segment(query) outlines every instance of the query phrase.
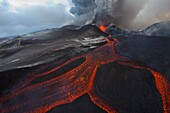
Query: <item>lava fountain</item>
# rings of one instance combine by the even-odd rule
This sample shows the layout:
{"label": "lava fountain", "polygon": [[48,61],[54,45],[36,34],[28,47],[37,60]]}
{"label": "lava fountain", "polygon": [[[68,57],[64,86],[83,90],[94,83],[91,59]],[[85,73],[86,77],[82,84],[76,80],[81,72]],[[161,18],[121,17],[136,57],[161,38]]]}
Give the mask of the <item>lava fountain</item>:
{"label": "lava fountain", "polygon": [[102,26],[99,26],[100,30],[104,32],[106,31],[107,27],[104,26],[104,25],[100,25]]}

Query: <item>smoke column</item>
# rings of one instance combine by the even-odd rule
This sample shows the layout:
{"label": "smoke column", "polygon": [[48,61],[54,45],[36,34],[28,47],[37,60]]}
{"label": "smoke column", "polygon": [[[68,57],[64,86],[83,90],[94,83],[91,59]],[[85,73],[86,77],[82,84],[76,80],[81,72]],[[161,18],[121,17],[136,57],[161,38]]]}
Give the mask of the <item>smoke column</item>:
{"label": "smoke column", "polygon": [[72,0],[72,3],[75,5],[71,8],[70,12],[75,15],[78,19],[76,20],[80,20],[76,23],[81,24],[88,23],[92,22],[96,24],[100,24],[103,23],[108,24],[112,23],[122,28],[130,29],[134,29],[139,30],[137,29],[142,29],[154,23],[156,23],[162,21],[169,21],[170,19],[170,0]]}

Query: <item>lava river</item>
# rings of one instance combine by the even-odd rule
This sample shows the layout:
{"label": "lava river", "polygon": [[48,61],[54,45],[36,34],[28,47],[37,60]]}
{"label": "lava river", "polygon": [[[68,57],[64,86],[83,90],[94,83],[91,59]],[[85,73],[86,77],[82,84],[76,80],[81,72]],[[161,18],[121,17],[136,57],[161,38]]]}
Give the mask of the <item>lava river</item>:
{"label": "lava river", "polygon": [[[25,80],[13,89],[12,88],[13,92],[11,94],[7,94],[0,98],[0,105],[1,103],[0,112],[3,113],[11,113],[9,112],[16,113],[22,112],[35,113],[44,113],[48,111],[57,106],[65,104],[70,103],[77,99],[84,94],[88,94],[94,104],[109,113],[117,113],[117,111],[103,100],[95,93],[94,86],[94,80],[96,76],[96,72],[101,65],[116,61],[123,65],[144,70],[149,70],[153,75],[155,79],[155,82],[157,89],[161,95],[164,109],[164,113],[168,113],[170,104],[170,92],[169,90],[170,86],[168,82],[160,73],[148,68],[144,66],[137,65],[132,61],[127,62],[128,59],[120,56],[115,52],[114,48],[118,42],[114,41],[110,41],[107,39],[108,42],[104,45],[87,54],[77,57],[73,58],[61,65],[54,68],[48,70],[48,71],[36,74],[34,73],[26,80]],[[71,63],[77,61],[81,62],[81,64],[74,68],[58,76],[53,77],[47,80],[42,81],[38,83],[31,83],[35,80],[41,77],[48,76],[58,71],[63,67]],[[50,65],[41,70],[47,69]],[[50,64],[53,65],[55,64]]]}

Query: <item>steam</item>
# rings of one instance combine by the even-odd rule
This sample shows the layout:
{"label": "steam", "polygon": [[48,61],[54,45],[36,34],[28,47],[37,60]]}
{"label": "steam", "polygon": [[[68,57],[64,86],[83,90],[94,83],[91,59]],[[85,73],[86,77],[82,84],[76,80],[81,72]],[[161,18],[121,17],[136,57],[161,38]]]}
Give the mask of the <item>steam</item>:
{"label": "steam", "polygon": [[100,24],[103,23],[108,24],[113,23],[122,28],[135,29],[142,29],[154,23],[162,21],[169,21],[170,19],[170,0],[72,0],[74,7],[69,11],[73,14],[78,18],[79,18],[79,23],[85,23],[92,22],[96,24]]}

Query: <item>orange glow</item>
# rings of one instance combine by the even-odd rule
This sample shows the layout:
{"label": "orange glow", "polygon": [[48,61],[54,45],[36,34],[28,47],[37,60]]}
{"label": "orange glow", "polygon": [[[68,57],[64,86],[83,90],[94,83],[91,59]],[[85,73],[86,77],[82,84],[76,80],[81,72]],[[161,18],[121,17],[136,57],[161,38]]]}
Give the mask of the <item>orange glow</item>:
{"label": "orange glow", "polygon": [[[61,68],[61,66],[57,67],[46,72],[30,76],[33,77],[29,79],[23,83],[23,86],[21,86],[12,93],[1,98],[0,101],[1,104],[8,104],[11,106],[6,106],[6,108],[0,109],[0,112],[20,112],[20,109],[24,108],[27,106],[36,104],[38,106],[35,108],[31,108],[23,112],[37,112],[39,113],[46,112],[55,107],[60,105],[65,104],[72,102],[76,99],[85,94],[89,94],[90,97],[94,103],[104,110],[109,111],[109,113],[115,113],[116,111],[112,108],[110,107],[96,95],[92,92],[93,86],[93,82],[96,75],[97,67],[101,66],[100,65],[115,61],[119,59],[114,50],[114,42],[110,42],[105,45],[99,48],[88,54],[81,56],[86,58],[85,62],[84,62],[76,68],[59,76],[43,82],[31,85],[26,85],[28,84],[36,78],[40,77],[41,76],[47,76]],[[42,96],[44,94],[47,94],[41,97],[41,96],[36,97],[34,101],[29,100],[29,98],[26,102],[23,98],[23,100],[16,104],[14,100],[16,98],[24,97],[22,96],[25,95],[39,94],[39,92],[42,92]],[[81,57],[77,57],[65,63],[62,65],[66,65],[76,59],[80,58]],[[100,100],[98,103],[95,101]],[[50,89],[53,88],[55,89]]]}
{"label": "orange glow", "polygon": [[105,38],[106,43],[107,42],[111,42],[112,41],[108,39],[112,36],[110,34],[109,36]]}
{"label": "orange glow", "polygon": [[169,113],[170,111],[170,107],[169,109],[170,105],[170,86],[167,80],[159,73],[154,71],[148,68],[148,70],[150,70],[150,71],[153,75],[155,79],[156,86],[162,97],[163,105],[164,113]]}
{"label": "orange glow", "polygon": [[102,25],[99,27],[101,31],[105,32],[107,28],[104,26]]}
{"label": "orange glow", "polygon": [[[116,110],[103,100],[95,93],[94,86],[94,81],[98,67],[102,65],[102,64],[106,64],[111,62],[120,61],[119,63],[126,66],[130,67],[143,69],[148,70],[152,73],[155,79],[155,83],[158,90],[162,97],[163,105],[164,109],[164,113],[168,113],[170,101],[170,93],[169,89],[170,87],[168,81],[160,74],[146,67],[135,64],[133,61],[125,62],[126,58],[118,55],[115,51],[114,47],[119,41],[115,38],[113,42],[107,39],[108,43],[103,46],[96,49],[90,53],[72,59],[66,62],[61,65],[42,73],[34,74],[38,72],[36,72],[30,75],[29,79],[25,80],[15,89],[13,89],[13,92],[0,98],[0,104],[5,106],[3,109],[1,106],[0,111],[1,113],[6,112],[21,112],[40,113],[44,113],[48,111],[57,106],[65,104],[70,103],[77,99],[84,94],[88,94],[94,104],[101,108],[109,113],[117,113]],[[70,71],[45,81],[35,84],[28,85],[32,81],[40,77],[45,76],[49,76],[49,74],[54,74],[62,67],[82,57],[84,57],[87,59],[83,63]],[[18,98],[21,100],[18,102],[14,101]],[[31,106],[29,105],[37,105],[35,106]],[[47,67],[41,69],[49,68]]]}

